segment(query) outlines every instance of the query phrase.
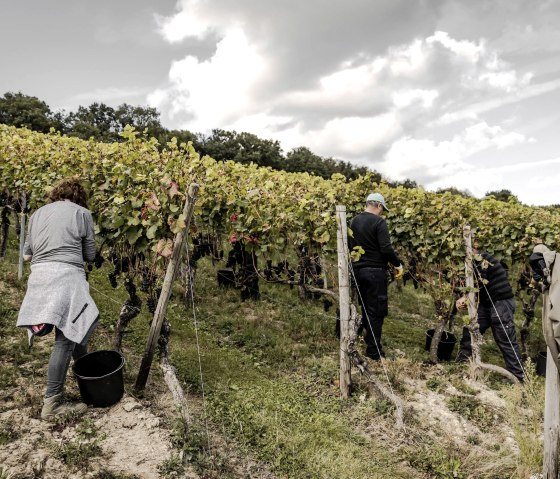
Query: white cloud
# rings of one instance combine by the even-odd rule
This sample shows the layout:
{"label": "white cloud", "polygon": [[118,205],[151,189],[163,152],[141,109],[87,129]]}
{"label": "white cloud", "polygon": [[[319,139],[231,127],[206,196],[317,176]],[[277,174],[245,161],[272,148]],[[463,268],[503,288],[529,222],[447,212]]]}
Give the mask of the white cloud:
{"label": "white cloud", "polygon": [[[482,114],[509,105],[516,103],[555,91],[560,89],[560,78],[539,84],[529,85],[518,91],[512,92],[495,98],[491,98],[485,101],[470,104],[467,109],[462,109],[455,111],[448,112],[443,115],[432,124],[435,126],[439,124],[447,124],[466,119],[473,119],[477,118]],[[529,78],[532,75],[528,74]]]}
{"label": "white cloud", "polygon": [[458,41],[450,37],[447,32],[438,31],[426,39],[426,43],[429,45],[438,43],[454,54],[457,59],[463,60],[469,63],[476,64],[485,53],[486,48],[484,42],[480,42],[479,44],[466,40]]}
{"label": "white cloud", "polygon": [[232,122],[240,117],[259,109],[252,96],[252,90],[257,84],[265,69],[265,60],[249,42],[243,31],[238,29],[230,29],[217,45],[215,54],[210,60],[200,61],[195,56],[188,56],[172,64],[169,74],[170,87],[165,91],[159,89],[150,96],[150,101],[167,111],[171,119],[184,114],[192,118],[188,125],[182,125],[194,131],[203,131],[213,128],[217,128]]}
{"label": "white cloud", "polygon": [[158,25],[160,34],[171,44],[178,43],[188,37],[202,38],[209,32],[211,25],[211,19],[206,17],[201,7],[202,0],[188,0],[183,3],[183,9],[174,15],[167,17],[156,15],[156,21]]}
{"label": "white cloud", "polygon": [[405,76],[412,75],[419,71],[425,64],[426,58],[426,54],[423,42],[419,40],[416,40],[409,45],[404,46],[390,50],[390,58],[391,56],[390,67],[391,73],[395,76]]}
{"label": "white cloud", "polygon": [[[297,146],[307,146],[317,154],[370,164],[392,179],[413,179],[429,188],[455,186],[481,195],[489,189],[499,188],[506,176],[488,164],[484,169],[474,168],[470,162],[473,155],[487,154],[535,141],[514,120],[518,114],[493,114],[497,110],[560,88],[560,79],[534,84],[534,74],[503,58],[487,38],[455,38],[451,33],[439,30],[430,35],[413,38],[401,44],[389,45],[382,51],[364,48],[351,54],[314,48],[308,39],[299,44],[288,39],[283,9],[275,10],[277,22],[257,23],[259,12],[244,13],[245,1],[233,10],[220,2],[222,9],[210,7],[211,1],[183,0],[177,15],[160,20],[161,33],[167,41],[176,43],[188,37],[217,38],[216,50],[208,59],[202,59],[189,55],[171,65],[168,86],[150,94],[150,101],[179,126],[194,131],[222,128],[255,133],[261,137],[279,140],[285,151]],[[314,63],[321,54],[332,56],[329,63]],[[296,58],[306,58],[294,68]],[[383,163],[375,162],[381,155]],[[310,24],[310,39],[314,29]]]}
{"label": "white cloud", "polygon": [[[466,129],[451,139],[439,142],[427,139],[402,138],[393,143],[385,157],[385,161],[379,165],[381,172],[396,180],[403,180],[407,178],[412,178],[429,188],[433,189],[444,186],[456,186],[462,189],[469,189],[475,194],[482,194],[482,189],[487,188],[489,184],[493,184],[500,175],[498,170],[491,170],[489,165],[483,169],[476,169],[466,161],[469,157],[484,150],[505,148],[528,140],[520,133],[506,132],[499,126],[490,126],[482,121]],[[478,176],[486,178],[483,182]]]}
{"label": "white cloud", "polygon": [[408,107],[414,102],[418,101],[424,108],[430,108],[439,95],[438,90],[429,90],[414,89],[410,90],[397,91],[392,94],[393,103],[397,109],[402,109]]}

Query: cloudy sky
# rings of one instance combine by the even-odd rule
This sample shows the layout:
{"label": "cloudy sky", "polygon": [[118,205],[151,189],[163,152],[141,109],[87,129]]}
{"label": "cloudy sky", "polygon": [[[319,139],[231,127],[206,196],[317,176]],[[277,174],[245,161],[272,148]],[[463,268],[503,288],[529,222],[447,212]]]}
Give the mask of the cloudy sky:
{"label": "cloudy sky", "polygon": [[452,185],[481,197],[489,190],[509,189],[527,204],[560,204],[560,0],[163,0],[98,0],[94,2],[75,0],[0,0],[0,94],[16,90],[45,100],[54,109],[72,110],[99,101],[114,106],[123,103],[158,107],[164,127],[204,132],[217,128],[252,132],[263,138],[280,140],[284,153],[297,146],[307,146],[315,153],[374,168],[393,180],[413,179],[431,190]]}

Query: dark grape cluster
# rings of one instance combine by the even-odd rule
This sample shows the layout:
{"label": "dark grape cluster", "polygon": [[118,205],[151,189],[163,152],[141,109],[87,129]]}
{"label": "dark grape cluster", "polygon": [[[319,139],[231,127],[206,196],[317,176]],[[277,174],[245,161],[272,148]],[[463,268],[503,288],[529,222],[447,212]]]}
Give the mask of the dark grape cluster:
{"label": "dark grape cluster", "polygon": [[148,292],[154,283],[155,279],[155,275],[147,268],[144,268],[142,272],[142,276],[141,291],[146,292]]}
{"label": "dark grape cluster", "polygon": [[101,254],[99,251],[97,251],[94,259],[94,263],[97,269],[101,268],[102,264],[104,263],[105,259]]}
{"label": "dark grape cluster", "polygon": [[117,273],[114,271],[110,273],[109,272],[108,277],[109,281],[112,288],[116,288],[117,286]]}
{"label": "dark grape cluster", "polygon": [[152,314],[154,314],[157,306],[156,299],[152,296],[147,299],[147,305],[148,311]]}

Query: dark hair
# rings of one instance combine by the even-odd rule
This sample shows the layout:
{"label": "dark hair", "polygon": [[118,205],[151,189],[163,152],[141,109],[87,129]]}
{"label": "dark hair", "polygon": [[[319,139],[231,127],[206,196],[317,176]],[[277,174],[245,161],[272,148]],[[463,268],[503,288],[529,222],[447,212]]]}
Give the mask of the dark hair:
{"label": "dark hair", "polygon": [[59,181],[55,184],[49,195],[50,202],[69,200],[87,209],[87,194],[84,188],[81,184],[78,178],[74,177],[66,178]]}

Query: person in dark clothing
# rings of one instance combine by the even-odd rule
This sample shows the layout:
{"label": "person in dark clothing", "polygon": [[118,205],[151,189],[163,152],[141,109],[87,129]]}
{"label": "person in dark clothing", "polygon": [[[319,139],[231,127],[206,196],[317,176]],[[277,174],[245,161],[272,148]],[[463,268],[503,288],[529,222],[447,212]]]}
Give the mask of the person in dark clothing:
{"label": "person in dark clothing", "polygon": [[389,232],[386,222],[381,216],[383,210],[388,210],[383,195],[374,192],[367,197],[365,211],[357,215],[351,220],[350,227],[352,233],[349,237],[349,246],[352,251],[356,247],[361,247],[363,252],[358,260],[352,263],[353,276],[358,290],[358,295],[362,309],[362,324],[365,329],[366,355],[373,360],[378,360],[385,355],[381,342],[382,328],[384,320],[388,312],[387,277],[387,267],[389,262],[396,267],[395,279],[399,279],[403,274],[403,269],[401,261],[392,248]]}
{"label": "person in dark clothing", "polygon": [[[507,271],[502,263],[486,252],[479,253],[475,248],[474,253],[480,254],[482,261],[473,261],[475,276],[478,280],[479,285],[478,302],[478,320],[481,334],[485,334],[486,329],[491,328],[495,340],[504,358],[506,369],[522,381],[524,376],[522,367],[520,350],[517,342],[514,321],[514,314],[516,306],[513,292],[508,279]],[[472,356],[471,336],[468,328],[464,326],[457,362],[467,361]],[[459,309],[466,307],[466,303],[463,297],[458,302]]]}

